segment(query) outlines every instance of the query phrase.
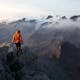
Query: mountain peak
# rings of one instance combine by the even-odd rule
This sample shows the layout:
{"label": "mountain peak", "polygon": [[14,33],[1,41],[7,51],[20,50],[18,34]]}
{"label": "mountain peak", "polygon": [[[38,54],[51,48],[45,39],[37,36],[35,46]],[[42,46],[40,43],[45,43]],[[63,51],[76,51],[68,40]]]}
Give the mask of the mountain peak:
{"label": "mountain peak", "polygon": [[74,21],[77,21],[78,18],[80,18],[80,15],[73,15],[75,16],[71,16],[70,19]]}
{"label": "mountain peak", "polygon": [[54,17],[52,15],[48,15],[46,19],[49,19]]}

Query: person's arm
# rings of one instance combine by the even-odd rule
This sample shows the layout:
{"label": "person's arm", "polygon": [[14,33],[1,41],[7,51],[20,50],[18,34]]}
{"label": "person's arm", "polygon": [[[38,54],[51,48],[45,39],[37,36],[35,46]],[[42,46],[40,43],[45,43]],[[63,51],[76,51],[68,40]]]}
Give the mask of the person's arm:
{"label": "person's arm", "polygon": [[20,40],[23,45],[23,39],[21,34],[20,36]]}

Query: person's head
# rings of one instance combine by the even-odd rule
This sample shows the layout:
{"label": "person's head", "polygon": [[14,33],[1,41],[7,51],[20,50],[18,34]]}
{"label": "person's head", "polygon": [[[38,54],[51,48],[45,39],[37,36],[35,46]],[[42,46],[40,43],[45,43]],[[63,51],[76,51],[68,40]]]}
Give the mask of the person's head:
{"label": "person's head", "polygon": [[21,33],[21,31],[19,30],[17,30],[16,33]]}

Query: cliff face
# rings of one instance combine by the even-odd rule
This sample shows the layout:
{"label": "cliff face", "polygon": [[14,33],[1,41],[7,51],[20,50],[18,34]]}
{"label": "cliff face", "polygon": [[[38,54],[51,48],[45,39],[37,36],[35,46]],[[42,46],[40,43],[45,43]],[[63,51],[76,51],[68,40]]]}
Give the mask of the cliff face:
{"label": "cliff face", "polygon": [[[34,54],[28,47],[24,46],[23,49],[23,54],[20,53],[19,57],[16,56],[16,50],[14,50],[11,52],[9,52],[9,48],[10,47],[2,45],[4,46],[2,47],[1,45],[0,52],[0,80],[80,80],[80,75],[79,77],[80,71],[80,48],[76,47],[75,45],[68,42],[63,42],[61,45],[61,49],[59,50],[61,54],[58,56],[61,56],[57,59],[56,57],[52,56],[52,53],[47,53],[50,55],[40,55],[40,53]],[[55,54],[55,51],[54,52]]]}
{"label": "cliff face", "polygon": [[80,74],[79,76],[80,72],[80,48],[79,48],[74,45],[67,42],[65,42],[62,44],[61,51],[61,56],[60,61],[61,59],[61,64],[62,64],[67,74],[68,73],[72,78],[72,80],[80,80]]}
{"label": "cliff face", "polygon": [[30,48],[24,47],[23,50],[23,54],[19,54],[21,55],[18,57],[17,57],[15,52],[8,52],[8,47],[4,47],[0,48],[0,80],[71,80],[70,76],[67,74],[66,74],[64,70],[61,66],[57,61],[55,58],[50,58],[46,56],[39,56],[39,57],[33,54],[29,49]]}

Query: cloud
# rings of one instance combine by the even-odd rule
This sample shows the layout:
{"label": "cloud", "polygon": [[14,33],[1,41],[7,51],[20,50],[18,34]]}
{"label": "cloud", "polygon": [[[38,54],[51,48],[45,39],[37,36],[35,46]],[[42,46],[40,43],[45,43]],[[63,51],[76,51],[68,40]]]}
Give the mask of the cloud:
{"label": "cloud", "polygon": [[12,18],[15,17],[19,17],[23,16],[21,17],[26,16],[24,17],[29,16],[29,17],[32,16],[30,17],[34,16],[47,15],[47,12],[36,7],[28,4],[29,5],[23,5],[25,4],[20,5],[20,4],[13,6],[15,5],[11,5],[5,4],[6,5],[0,4],[0,17],[4,17],[2,18],[7,17],[7,18],[12,17]]}
{"label": "cloud", "polygon": [[75,1],[69,0],[59,0],[61,1],[57,0],[0,0],[0,16],[9,16],[7,17],[13,16],[13,17],[17,16],[21,17],[19,16],[36,16],[45,15],[45,16],[49,14],[60,15],[69,15],[67,16],[71,15],[78,14],[80,13],[80,8],[79,7],[80,5],[79,0]]}

